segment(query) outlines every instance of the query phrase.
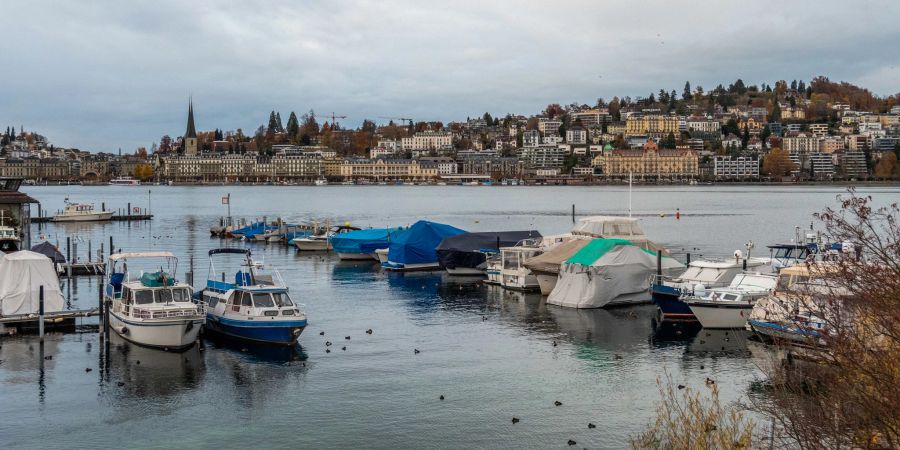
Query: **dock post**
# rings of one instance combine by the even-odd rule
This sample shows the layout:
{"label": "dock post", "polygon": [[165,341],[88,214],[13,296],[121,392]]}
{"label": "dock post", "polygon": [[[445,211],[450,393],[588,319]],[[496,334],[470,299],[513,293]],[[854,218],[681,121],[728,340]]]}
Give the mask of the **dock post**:
{"label": "dock post", "polygon": [[225,282],[225,272],[222,272],[221,274],[221,278],[223,283]]}
{"label": "dock post", "polygon": [[575,204],[572,204],[572,212],[571,214],[572,218],[572,222],[575,223]]}
{"label": "dock post", "polygon": [[70,249],[71,243],[71,237],[67,236],[66,239],[66,259],[68,263],[71,263],[71,247]]}
{"label": "dock post", "polygon": [[657,254],[657,274],[661,279],[662,273],[662,251],[658,249]]}
{"label": "dock post", "polygon": [[130,216],[131,214],[131,204],[130,201],[127,205],[128,209],[127,215]]}
{"label": "dock post", "polygon": [[114,252],[113,237],[111,234],[109,237],[109,255],[112,256]]}
{"label": "dock post", "polygon": [[101,207],[101,211],[105,211],[106,210],[105,206],[105,202],[102,202],[101,205],[102,205]]}
{"label": "dock post", "polygon": [[73,263],[78,261],[77,253],[77,241],[76,241],[72,243],[72,261],[69,263]]}
{"label": "dock post", "polygon": [[87,262],[90,263],[93,261],[92,252],[92,244],[91,240],[88,240]]}
{"label": "dock post", "polygon": [[743,258],[742,268],[744,272],[745,271],[747,270],[747,258]]}
{"label": "dock post", "polygon": [[686,255],[686,265],[689,266],[691,262],[691,253],[688,252]]}
{"label": "dock post", "polygon": [[110,327],[109,320],[109,309],[110,305],[109,302],[104,302],[103,313],[103,333],[104,337],[107,342],[109,341],[109,331]]}
{"label": "dock post", "polygon": [[45,328],[44,321],[45,312],[44,305],[44,286],[40,284],[39,289],[39,334],[41,341],[43,341]]}

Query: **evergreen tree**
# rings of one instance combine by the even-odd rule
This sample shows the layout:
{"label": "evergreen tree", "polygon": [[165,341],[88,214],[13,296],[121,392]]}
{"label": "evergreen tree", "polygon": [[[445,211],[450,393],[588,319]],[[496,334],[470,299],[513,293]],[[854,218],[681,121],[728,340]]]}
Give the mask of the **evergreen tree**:
{"label": "evergreen tree", "polygon": [[284,129],[280,115],[280,112],[276,112],[276,118],[277,132],[282,132],[285,130]]}
{"label": "evergreen tree", "polygon": [[655,97],[653,93],[650,93],[650,95],[648,99],[648,104],[652,104],[656,103],[656,101]]}
{"label": "evergreen tree", "polygon": [[692,99],[691,87],[689,81],[686,81],[682,95],[682,99],[686,101],[688,101]]}
{"label": "evergreen tree", "polygon": [[267,131],[270,132],[276,132],[278,128],[278,124],[274,110],[270,113],[270,116]]}
{"label": "evergreen tree", "polygon": [[292,111],[289,117],[286,130],[288,135],[292,138],[296,136],[299,130],[299,123],[296,114]]}
{"label": "evergreen tree", "polygon": [[676,91],[672,90],[669,96],[669,110],[675,109],[677,104]]}
{"label": "evergreen tree", "polygon": [[806,90],[804,81],[802,80],[798,81],[797,90],[801,92]]}
{"label": "evergreen tree", "polygon": [[792,90],[796,90],[798,85],[797,84],[797,80],[793,80],[791,83],[790,88]]}
{"label": "evergreen tree", "polygon": [[749,131],[749,127],[745,126],[743,130],[743,134],[741,138],[741,147],[742,149],[746,149],[749,141],[750,139]]}
{"label": "evergreen tree", "polygon": [[763,147],[764,148],[765,148],[769,137],[771,136],[771,131],[768,125],[766,125],[762,130],[760,133],[759,137],[762,143]]}
{"label": "evergreen tree", "polygon": [[482,117],[483,119],[486,123],[489,126],[493,124],[493,119],[489,112],[485,112],[483,116]]}
{"label": "evergreen tree", "polygon": [[769,118],[770,122],[779,122],[781,119],[781,111],[779,103],[776,101],[770,114]]}

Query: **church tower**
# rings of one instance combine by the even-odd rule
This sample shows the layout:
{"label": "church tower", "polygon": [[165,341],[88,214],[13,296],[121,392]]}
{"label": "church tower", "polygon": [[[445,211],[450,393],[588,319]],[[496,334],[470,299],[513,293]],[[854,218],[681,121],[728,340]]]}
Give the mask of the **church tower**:
{"label": "church tower", "polygon": [[198,154],[198,141],[195,128],[192,104],[192,99],[189,99],[189,107],[187,124],[187,128],[183,138],[184,148],[184,154],[191,156]]}

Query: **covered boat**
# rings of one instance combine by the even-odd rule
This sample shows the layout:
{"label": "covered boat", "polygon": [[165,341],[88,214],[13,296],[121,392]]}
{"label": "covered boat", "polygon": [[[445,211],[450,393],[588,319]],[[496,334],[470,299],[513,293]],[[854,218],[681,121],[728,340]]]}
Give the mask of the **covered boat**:
{"label": "covered boat", "polygon": [[537,256],[527,259],[524,264],[535,276],[540,286],[541,294],[546,296],[550,294],[556,285],[559,275],[560,267],[562,263],[571,257],[591,241],[590,239],[573,239],[560,244],[548,251]]}
{"label": "covered boat", "polygon": [[65,303],[60,289],[57,274],[52,261],[44,255],[34,252],[24,250],[4,255],[0,252],[0,316],[10,316],[39,313],[40,286],[43,286],[44,296],[44,313],[62,311]]}
{"label": "covered boat", "polygon": [[435,250],[440,267],[444,269],[449,273],[455,275],[484,275],[486,268],[486,253],[497,253],[501,247],[512,246],[525,239],[542,237],[538,231],[529,230],[527,231],[481,232],[459,234],[448,237],[441,241]]}
{"label": "covered boat", "polygon": [[59,251],[57,247],[48,241],[41,242],[43,243],[32,246],[31,251],[47,256],[53,263],[58,264],[62,264],[66,263],[66,259],[64,255]]}
{"label": "covered boat", "polygon": [[683,270],[683,265],[670,257],[664,256],[658,261],[656,255],[625,239],[594,239],[562,264],[557,285],[549,295],[547,303],[562,306],[578,308],[594,308],[625,304],[641,303],[650,301],[649,286],[650,277],[656,270],[659,262],[663,275]]}
{"label": "covered boat", "polygon": [[377,228],[371,229],[358,230],[331,236],[330,241],[332,250],[337,253],[340,259],[345,260],[363,260],[378,259],[374,255],[375,251],[379,249],[385,249],[389,247],[391,242],[402,230],[401,228]]}
{"label": "covered boat", "polygon": [[418,221],[408,229],[392,240],[388,248],[388,261],[382,265],[387,270],[401,271],[432,270],[439,268],[438,259],[435,249],[445,237],[466,233],[466,231],[449,225],[427,221]]}

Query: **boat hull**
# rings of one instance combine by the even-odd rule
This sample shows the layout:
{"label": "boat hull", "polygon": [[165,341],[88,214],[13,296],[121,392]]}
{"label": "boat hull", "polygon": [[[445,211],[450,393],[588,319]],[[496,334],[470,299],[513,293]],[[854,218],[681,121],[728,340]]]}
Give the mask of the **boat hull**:
{"label": "boat hull", "polygon": [[544,296],[548,296],[552,291],[556,285],[558,280],[558,274],[542,272],[537,272],[533,271],[538,282],[541,294]]}
{"label": "boat hull", "polygon": [[374,254],[368,253],[336,253],[340,260],[348,260],[365,261],[378,260],[377,256],[374,256]]}
{"label": "boat hull", "polygon": [[689,305],[680,299],[682,291],[678,288],[663,285],[655,284],[651,288],[651,299],[658,307],[662,315],[662,318],[666,320],[693,321],[697,321],[696,317]]}
{"label": "boat hull", "polygon": [[200,329],[205,320],[197,317],[162,321],[136,321],[119,316],[117,312],[110,312],[110,325],[114,332],[124,339],[135,344],[148,347],[174,351],[183,350],[195,344],[198,338]]}
{"label": "boat hull", "polygon": [[110,220],[114,212],[108,211],[109,212],[104,212],[88,214],[70,215],[58,215],[54,216],[54,222],[75,222],[98,221],[103,221]]}
{"label": "boat hull", "polygon": [[451,275],[462,276],[485,276],[485,271],[476,268],[462,267],[457,267],[455,268],[448,268],[444,269]]}
{"label": "boat hull", "polygon": [[381,265],[385,270],[399,272],[429,271],[440,270],[440,265],[436,262],[430,263],[410,264],[394,263],[389,261]]}
{"label": "boat hull", "polygon": [[754,305],[745,303],[706,302],[692,302],[689,306],[696,318],[704,328],[729,329],[744,328]]}
{"label": "boat hull", "polygon": [[273,324],[269,323],[240,320],[235,320],[223,318],[211,314],[207,316],[206,328],[211,331],[231,338],[268,344],[283,345],[294,345],[307,324],[307,320],[278,321]]}
{"label": "boat hull", "polygon": [[295,238],[294,243],[295,247],[300,251],[326,251],[332,249],[327,239],[318,240],[296,239]]}

